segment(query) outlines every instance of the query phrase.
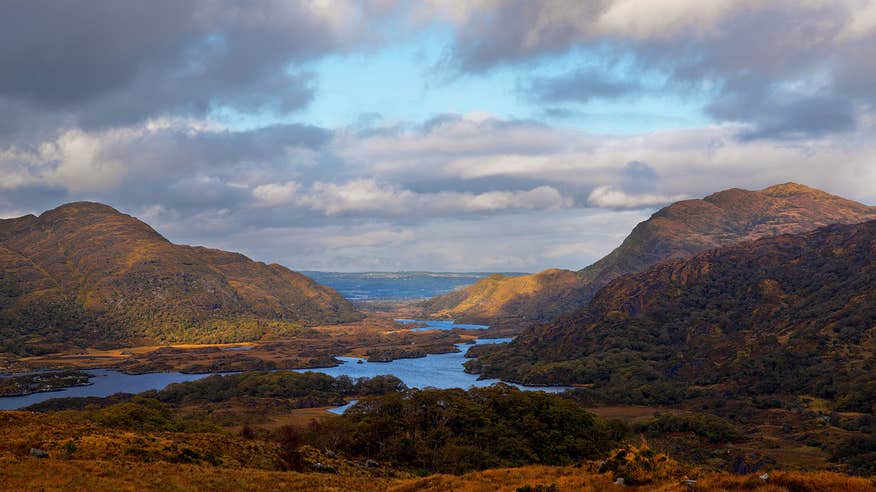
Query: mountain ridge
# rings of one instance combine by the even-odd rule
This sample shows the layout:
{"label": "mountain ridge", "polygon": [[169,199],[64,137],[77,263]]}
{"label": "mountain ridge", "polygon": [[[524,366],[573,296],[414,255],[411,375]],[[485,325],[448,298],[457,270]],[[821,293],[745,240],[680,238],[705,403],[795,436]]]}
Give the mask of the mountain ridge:
{"label": "mountain ridge", "polygon": [[[637,272],[666,259],[688,257],[705,250],[744,241],[786,233],[802,232],[835,223],[856,223],[876,218],[876,207],[866,205],[800,184],[789,182],[754,191],[733,188],[711,194],[701,199],[692,199],[676,202],[657,211],[648,219],[638,224],[617,248],[589,266],[576,271],[577,281],[565,274],[565,286],[558,283],[546,285],[543,292],[519,289],[518,285],[526,285],[546,272],[510,279],[501,279],[483,280],[460,291],[426,301],[422,305],[424,316],[444,317],[488,323],[529,322],[546,322],[586,304],[600,288],[619,276]],[[501,296],[484,295],[486,291],[501,292]]]}
{"label": "mountain ridge", "polygon": [[837,401],[839,410],[876,413],[876,388],[872,378],[876,345],[876,220],[852,225],[831,225],[809,232],[763,238],[714,249],[687,258],[665,261],[639,273],[618,277],[602,289],[587,306],[554,322],[532,327],[508,345],[472,348],[471,354],[480,357],[467,367],[488,377],[501,377],[530,384],[587,384],[603,397],[620,402],[668,403],[711,390],[716,394],[809,394]]}
{"label": "mountain ridge", "polygon": [[280,265],[254,261],[241,254],[202,247],[173,244],[143,221],[97,202],[72,202],[40,214],[0,221],[0,326],[7,338],[6,348],[61,343],[65,337],[75,339],[80,345],[89,341],[119,343],[123,340],[194,341],[246,339],[277,330],[287,330],[308,325],[351,321],[362,318],[355,308],[338,293]]}

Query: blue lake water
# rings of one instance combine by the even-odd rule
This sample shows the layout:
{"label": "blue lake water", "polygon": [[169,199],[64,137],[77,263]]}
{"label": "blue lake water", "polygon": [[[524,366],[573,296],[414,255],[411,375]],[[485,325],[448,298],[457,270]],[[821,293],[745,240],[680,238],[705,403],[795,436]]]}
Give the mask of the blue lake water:
{"label": "blue lake water", "polygon": [[[448,293],[455,289],[473,284],[491,273],[452,273],[430,272],[374,272],[352,273],[305,271],[301,272],[322,284],[330,286],[352,301],[388,299],[415,299],[432,297]],[[519,273],[505,273],[505,275],[522,275]]]}
{"label": "blue lake water", "polygon": [[[299,370],[299,372],[308,371],[320,372],[333,376],[347,375],[352,378],[367,377],[391,374],[402,380],[408,387],[423,388],[431,387],[438,388],[458,388],[485,387],[501,381],[497,379],[485,379],[479,380],[478,376],[464,372],[463,364],[468,360],[463,355],[470,345],[458,345],[462,352],[443,354],[431,354],[424,357],[412,359],[399,359],[389,362],[358,362],[364,359],[345,357],[337,357],[345,363],[335,367]],[[530,390],[541,390],[551,392],[562,392],[565,388],[558,387],[528,387],[514,384],[519,388]],[[504,343],[512,340],[508,338],[501,339],[479,339],[476,344]]]}
{"label": "blue lake water", "polygon": [[344,405],[332,408],[328,410],[330,412],[336,414],[343,414],[348,409],[357,403],[359,401],[354,399],[355,400],[351,400]]}
{"label": "blue lake water", "polygon": [[412,328],[410,331],[443,330],[448,330],[456,328],[464,329],[481,330],[489,328],[487,325],[469,324],[458,324],[450,320],[423,320],[401,319],[395,319],[395,321],[404,324],[425,324],[425,327]]}
{"label": "blue lake water", "polygon": [[153,389],[160,390],[173,383],[197,380],[205,377],[210,374],[156,373],[137,375],[130,375],[111,370],[99,369],[93,369],[85,371],[95,376],[90,379],[91,385],[67,388],[57,391],[36,393],[24,396],[8,397],[0,397],[0,410],[12,410],[21,408],[53,398],[68,397],[105,397],[119,392],[132,393],[138,393]]}
{"label": "blue lake water", "polygon": [[[442,354],[431,354],[424,357],[408,359],[399,359],[389,362],[368,362],[358,358],[338,357],[344,363],[335,367],[295,370],[299,372],[313,371],[335,376],[345,375],[352,378],[369,377],[388,374],[396,376],[410,388],[459,388],[484,387],[497,383],[499,379],[487,379],[479,380],[478,376],[464,372],[463,364],[468,360],[463,355],[471,345],[459,344],[461,352]],[[94,369],[86,371],[95,377],[91,378],[92,385],[71,388],[16,397],[0,397],[0,410],[14,410],[53,398],[70,397],[105,397],[119,392],[137,393],[149,390],[160,390],[173,383],[191,381],[210,376],[208,374],[158,373],[130,375],[111,370]],[[404,323],[426,323],[428,327],[416,329],[449,329],[453,328],[486,329],[486,325],[455,324],[451,321],[398,320]],[[514,384],[519,388],[529,390],[541,390],[551,392],[562,392],[564,387],[547,387],[523,386]],[[477,339],[475,344],[489,344],[510,342],[510,338],[494,339]],[[341,414],[351,403],[332,410]]]}

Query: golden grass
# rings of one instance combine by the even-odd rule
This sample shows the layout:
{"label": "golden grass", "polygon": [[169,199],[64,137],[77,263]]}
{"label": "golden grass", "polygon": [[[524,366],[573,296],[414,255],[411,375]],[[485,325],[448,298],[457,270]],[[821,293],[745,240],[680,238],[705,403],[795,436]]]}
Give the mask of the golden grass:
{"label": "golden grass", "polygon": [[254,469],[236,469],[206,466],[172,464],[159,462],[151,463],[128,463],[109,461],[62,460],[12,457],[0,455],[0,486],[3,490],[28,491],[131,491],[154,490],[229,491],[262,490],[304,491],[385,491],[393,481],[389,479],[376,477],[355,477],[316,473],[277,472]]}
{"label": "golden grass", "polygon": [[766,480],[759,479],[759,474],[737,475],[714,473],[697,477],[696,484],[693,489],[681,479],[640,486],[626,486],[622,488],[614,484],[614,477],[610,474],[594,474],[581,468],[567,467],[528,466],[520,468],[487,470],[461,476],[437,475],[400,484],[388,489],[393,492],[449,491],[458,492],[512,492],[527,485],[534,488],[539,485],[547,487],[554,485],[558,491],[578,491],[583,492],[613,490],[671,492],[743,490],[754,492],[867,492],[876,490],[875,480],[827,472],[792,472],[772,471]]}
{"label": "golden grass", "polygon": [[[686,492],[692,489],[680,480],[637,487],[616,487],[613,475],[591,473],[582,468],[537,466],[489,470],[460,476],[438,475],[420,479],[403,479],[311,473],[282,472],[162,463],[126,463],[110,461],[58,460],[0,455],[0,483],[4,490],[62,490],[66,491],[93,490],[163,490],[222,491],[229,490],[350,491],[380,491],[403,492],[438,491],[471,492],[515,491],[524,486],[555,485],[557,490],[582,492],[612,490],[671,492]],[[766,481],[755,475],[708,474],[697,478],[695,491],[744,490],[754,492],[866,492],[876,490],[873,480],[827,472],[807,473],[772,471]]]}

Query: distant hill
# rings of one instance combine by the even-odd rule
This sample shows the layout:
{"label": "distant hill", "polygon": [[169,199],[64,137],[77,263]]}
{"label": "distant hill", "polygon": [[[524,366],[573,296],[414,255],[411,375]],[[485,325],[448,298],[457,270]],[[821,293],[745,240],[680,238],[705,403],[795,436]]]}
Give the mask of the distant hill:
{"label": "distant hill", "polygon": [[539,273],[512,277],[502,274],[494,274],[471,285],[425,301],[421,305],[428,316],[448,317],[463,322],[482,322],[486,323],[517,318],[538,320],[551,319],[575,309],[590,296],[592,287],[582,281],[576,272],[560,269],[551,269]]}
{"label": "distant hill", "polygon": [[489,377],[500,377],[533,384],[588,384],[595,391],[615,401],[668,403],[707,392],[713,395],[745,395],[806,394],[835,400],[839,410],[876,413],[876,221],[853,225],[833,225],[807,233],[773,237],[708,251],[687,259],[663,262],[640,273],[617,278],[600,291],[587,307],[557,321],[532,328],[507,345],[478,347],[473,352],[481,357],[469,366]]}
{"label": "distant hill", "polygon": [[619,276],[641,271],[654,264],[668,259],[688,257],[702,251],[743,241],[782,234],[803,232],[834,223],[849,224],[876,219],[876,208],[793,183],[787,183],[756,191],[731,189],[719,192],[702,199],[686,200],[667,206],[636,226],[619,247],[595,263],[576,272],[565,270],[552,270],[528,276],[509,278],[491,277],[461,290],[423,302],[424,315],[480,322],[525,321],[549,321],[586,304],[600,288]]}
{"label": "distant hill", "polygon": [[252,261],[241,254],[173,244],[140,220],[98,203],[80,202],[64,205],[37,217],[32,215],[0,221],[0,349],[21,353],[44,351],[71,344],[80,345],[120,344],[135,341],[237,341],[316,324],[346,322],[362,317],[339,293],[285,267]]}
{"label": "distant hill", "polygon": [[[323,284],[335,289],[353,302],[362,301],[400,300],[425,299],[449,293],[458,288],[470,285],[491,274],[488,273],[460,272],[433,272],[409,271],[387,272],[341,272],[301,271],[306,275]],[[524,275],[522,273],[507,273],[508,276]]]}

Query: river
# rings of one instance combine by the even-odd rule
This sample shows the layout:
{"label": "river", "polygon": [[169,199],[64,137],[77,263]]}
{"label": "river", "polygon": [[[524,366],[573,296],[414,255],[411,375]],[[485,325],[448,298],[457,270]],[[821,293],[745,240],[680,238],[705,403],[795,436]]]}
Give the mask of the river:
{"label": "river", "polygon": [[[299,372],[313,371],[335,376],[345,375],[354,378],[391,374],[402,380],[410,388],[464,388],[488,386],[500,381],[496,379],[479,380],[477,376],[464,372],[465,352],[470,345],[459,344],[460,353],[432,354],[420,358],[400,359],[389,362],[368,362],[358,358],[338,357],[343,363],[335,367],[295,370]],[[161,390],[170,384],[200,379],[211,374],[186,374],[175,372],[131,375],[107,369],[94,369],[86,371],[94,375],[89,386],[81,386],[14,397],[0,397],[0,410],[18,409],[53,398],[65,397],[108,396],[119,392],[137,393],[149,390]],[[451,322],[404,320],[404,322],[429,324],[429,329],[446,329],[457,328],[484,329],[485,325],[455,325]],[[523,389],[559,392],[566,388],[557,387],[529,387],[514,385]],[[476,339],[476,344],[505,343],[511,338],[496,339]]]}

